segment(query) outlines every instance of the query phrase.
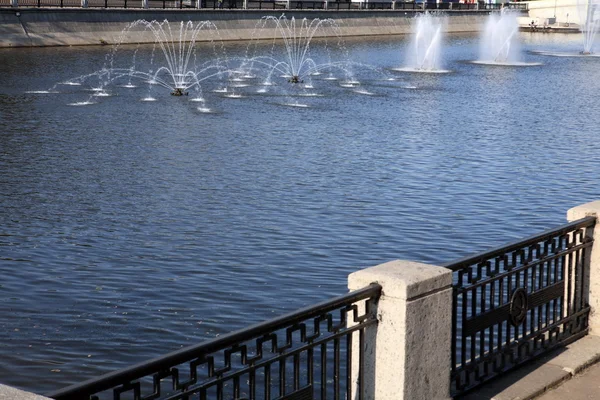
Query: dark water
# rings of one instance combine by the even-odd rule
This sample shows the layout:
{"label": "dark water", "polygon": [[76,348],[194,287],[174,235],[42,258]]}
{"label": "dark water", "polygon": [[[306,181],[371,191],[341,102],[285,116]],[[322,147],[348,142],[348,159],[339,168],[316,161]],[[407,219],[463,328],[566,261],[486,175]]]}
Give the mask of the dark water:
{"label": "dark water", "polygon": [[[102,68],[108,48],[62,48],[1,50],[0,57],[0,382],[42,393],[188,345],[345,292],[347,273],[396,258],[441,263],[564,223],[567,208],[600,198],[599,88],[600,59],[544,57],[524,53],[524,60],[544,62],[540,67],[518,68],[485,67],[462,62],[477,59],[478,41],[475,36],[452,36],[445,47],[444,66],[455,72],[444,75],[416,75],[386,72],[399,80],[384,82],[378,74],[356,68],[371,96],[358,94],[316,77],[314,91],[324,97],[294,98],[310,108],[285,107],[288,96],[254,95],[256,87],[237,89],[248,97],[228,100],[209,90],[219,84],[207,81],[204,96],[213,113],[201,113],[189,97],[176,98],[153,88],[157,102],[139,101],[149,93],[146,84],[136,89],[111,88],[112,97],[93,98],[96,104],[80,107],[67,105],[90,98],[86,87],[57,86],[58,94],[26,94]],[[345,43],[352,60],[386,69],[402,65],[407,47],[403,37],[374,40],[350,40]],[[524,50],[580,50],[579,35],[521,35]],[[152,55],[152,47],[138,49],[138,64]],[[243,55],[244,45],[226,45],[229,55]],[[312,49],[326,52],[318,41]]]}

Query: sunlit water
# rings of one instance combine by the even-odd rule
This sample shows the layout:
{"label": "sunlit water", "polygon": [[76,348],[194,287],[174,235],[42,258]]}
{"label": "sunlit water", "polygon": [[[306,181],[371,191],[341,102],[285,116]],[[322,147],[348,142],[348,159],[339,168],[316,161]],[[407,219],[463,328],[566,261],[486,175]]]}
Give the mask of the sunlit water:
{"label": "sunlit water", "polygon": [[[580,36],[520,34],[524,62],[543,61],[543,65],[529,68],[496,68],[464,63],[477,58],[479,38],[472,36],[447,36],[442,62],[453,74],[405,74],[388,70],[401,64],[407,44],[400,38],[345,41],[349,56],[354,62],[377,66],[391,75],[364,74],[359,87],[344,88],[327,73],[311,77],[309,96],[302,96],[304,87],[257,94],[259,82],[222,93],[228,82],[207,82],[201,92],[175,98],[158,86],[136,81],[137,88],[110,87],[110,97],[96,97],[85,85],[57,85],[54,93],[36,93],[101,68],[107,48],[8,49],[0,51],[0,252],[0,381],[41,393],[177,349],[345,292],[347,273],[396,258],[441,263],[561,224],[569,207],[600,198],[600,142],[596,139],[600,124],[598,59],[535,56],[529,50],[567,51],[580,45]],[[246,47],[227,45],[228,55],[242,55]],[[336,52],[314,43],[311,51]],[[138,51],[138,68],[144,57],[145,46]],[[222,94],[234,93],[241,98],[229,99]]]}

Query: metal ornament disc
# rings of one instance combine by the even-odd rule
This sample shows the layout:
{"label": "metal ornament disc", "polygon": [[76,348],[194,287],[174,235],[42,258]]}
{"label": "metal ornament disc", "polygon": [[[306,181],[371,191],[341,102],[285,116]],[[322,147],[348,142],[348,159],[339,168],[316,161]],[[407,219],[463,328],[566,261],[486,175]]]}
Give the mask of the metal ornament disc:
{"label": "metal ornament disc", "polygon": [[510,320],[513,326],[517,326],[521,324],[525,319],[528,308],[528,300],[526,291],[522,288],[517,288],[513,293],[511,297],[510,308]]}

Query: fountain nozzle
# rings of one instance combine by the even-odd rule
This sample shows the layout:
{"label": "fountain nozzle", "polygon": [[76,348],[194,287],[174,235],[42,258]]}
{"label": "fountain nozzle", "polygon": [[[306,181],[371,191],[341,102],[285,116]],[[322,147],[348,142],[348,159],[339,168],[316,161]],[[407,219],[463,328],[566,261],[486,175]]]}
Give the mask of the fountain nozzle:
{"label": "fountain nozzle", "polygon": [[300,80],[299,76],[298,75],[294,75],[287,81],[294,84],[303,83],[303,80]]}
{"label": "fountain nozzle", "polygon": [[175,88],[171,95],[176,96],[181,96],[186,95],[186,97],[189,93],[184,91],[184,88]]}

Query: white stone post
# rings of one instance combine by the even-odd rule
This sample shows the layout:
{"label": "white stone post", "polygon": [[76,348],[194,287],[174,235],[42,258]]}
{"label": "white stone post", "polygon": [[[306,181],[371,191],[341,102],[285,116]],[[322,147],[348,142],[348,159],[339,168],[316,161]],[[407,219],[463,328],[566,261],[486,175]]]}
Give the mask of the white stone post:
{"label": "white stone post", "polygon": [[88,8],[88,0],[81,0],[81,7],[84,8]]}
{"label": "white stone post", "polygon": [[[202,0],[196,0],[196,7],[197,9],[201,9],[202,7]],[[245,7],[246,1],[244,1],[244,9]],[[146,1],[148,0],[144,0]]]}
{"label": "white stone post", "polygon": [[148,9],[149,7],[148,0],[142,0],[142,5],[144,9]]}
{"label": "white stone post", "polygon": [[592,234],[594,239],[594,243],[592,247],[590,256],[588,260],[589,266],[587,266],[589,275],[587,281],[588,287],[587,294],[584,287],[583,295],[588,296],[588,300],[591,310],[589,317],[589,321],[590,333],[594,335],[600,335],[600,201],[593,201],[570,209],[567,213],[567,220],[571,222],[589,216],[595,216],[597,220]]}
{"label": "white stone post", "polygon": [[396,0],[393,0],[392,3],[392,10],[395,10],[396,8]]}
{"label": "white stone post", "polygon": [[11,0],[11,7],[18,7],[18,0]]}
{"label": "white stone post", "polygon": [[377,306],[378,325],[367,328],[364,337],[363,382],[358,382],[358,344],[353,351],[353,393],[362,390],[367,400],[437,400],[450,399],[451,339],[452,321],[452,274],[449,269],[415,262],[396,260],[350,274],[348,278],[349,290],[356,290],[367,286],[373,282],[382,285],[382,295]]}
{"label": "white stone post", "polygon": [[325,0],[324,3],[324,9],[327,10],[328,8],[328,0]]}

